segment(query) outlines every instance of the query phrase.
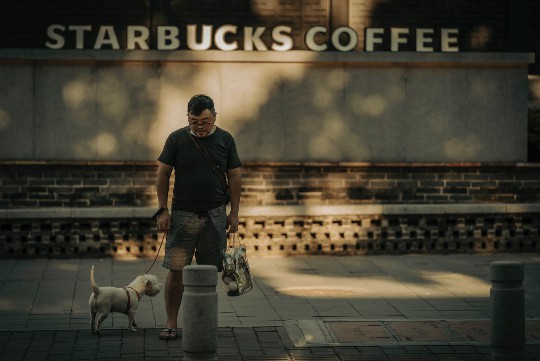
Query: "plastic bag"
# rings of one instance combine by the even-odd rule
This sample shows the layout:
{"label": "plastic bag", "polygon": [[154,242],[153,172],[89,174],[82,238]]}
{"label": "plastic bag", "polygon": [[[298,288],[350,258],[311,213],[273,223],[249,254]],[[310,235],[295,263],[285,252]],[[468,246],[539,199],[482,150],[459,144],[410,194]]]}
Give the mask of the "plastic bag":
{"label": "plastic bag", "polygon": [[236,238],[236,234],[231,234],[232,242],[228,242],[226,250],[224,251],[222,279],[228,296],[239,296],[248,292],[253,288],[253,284],[247,257],[245,246],[239,243]]}

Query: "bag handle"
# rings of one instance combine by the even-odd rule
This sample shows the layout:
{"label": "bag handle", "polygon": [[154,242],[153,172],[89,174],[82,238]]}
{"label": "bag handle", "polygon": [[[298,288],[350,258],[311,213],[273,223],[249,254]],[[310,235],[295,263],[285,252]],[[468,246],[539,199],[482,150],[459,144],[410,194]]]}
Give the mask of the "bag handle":
{"label": "bag handle", "polygon": [[237,238],[237,234],[235,233],[228,233],[228,246],[232,248],[236,247],[238,242]]}

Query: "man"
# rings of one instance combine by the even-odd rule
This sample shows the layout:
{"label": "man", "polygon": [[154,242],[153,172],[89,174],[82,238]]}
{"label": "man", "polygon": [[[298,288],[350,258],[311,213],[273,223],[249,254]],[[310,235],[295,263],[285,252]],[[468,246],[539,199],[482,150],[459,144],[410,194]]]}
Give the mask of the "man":
{"label": "man", "polygon": [[[190,264],[194,255],[198,264],[215,265],[221,272],[223,253],[226,247],[226,232],[236,233],[238,226],[238,217],[241,187],[241,162],[238,156],[234,139],[231,134],[215,126],[216,116],[213,100],[209,96],[199,94],[192,97],[187,108],[188,127],[182,128],[170,134],[158,159],[159,163],[156,186],[159,205],[161,212],[157,219],[158,232],[169,232],[165,250],[163,267],[169,269],[165,285],[165,298],[167,318],[166,328],[159,334],[160,339],[168,340],[177,339],[177,318],[183,294],[182,273],[183,267]],[[191,137],[196,137],[226,173],[230,195],[230,213],[226,214],[226,192],[222,183]],[[169,214],[168,203],[169,180],[174,167],[175,179],[171,210]]]}

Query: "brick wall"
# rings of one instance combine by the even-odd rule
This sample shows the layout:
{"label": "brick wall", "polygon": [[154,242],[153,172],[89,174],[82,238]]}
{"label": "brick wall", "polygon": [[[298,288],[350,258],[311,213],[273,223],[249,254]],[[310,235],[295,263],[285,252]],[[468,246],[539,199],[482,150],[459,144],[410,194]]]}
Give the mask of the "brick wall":
{"label": "brick wall", "polygon": [[414,164],[378,165],[299,165],[271,166],[254,164],[246,166],[243,175],[243,203],[248,205],[333,204],[412,203],[494,202],[535,202],[539,200],[540,174],[538,167],[532,166],[439,165]]}
{"label": "brick wall", "polygon": [[90,164],[81,162],[79,163],[33,163],[29,164],[21,163],[4,164],[0,166],[0,208],[49,207],[87,207],[110,206],[140,206],[153,205],[157,204],[154,187],[157,165],[153,164],[142,163],[136,164]]}
{"label": "brick wall", "polygon": [[[472,252],[540,251],[538,240],[540,214],[535,207],[539,200],[540,180],[540,165],[491,165],[469,164],[465,165],[393,164],[252,164],[243,167],[242,207],[256,209],[272,206],[284,209],[297,206],[346,205],[372,206],[379,205],[438,206],[437,212],[386,212],[369,211],[334,214],[281,214],[245,215],[240,219],[239,235],[252,253],[288,255],[319,254],[439,253]],[[122,256],[153,257],[159,248],[161,237],[148,217],[156,204],[154,185],[157,166],[152,163],[40,163],[6,162],[0,166],[0,257],[89,257]],[[456,211],[455,206],[479,206],[515,204],[513,211],[491,213],[482,208],[466,213]],[[98,210],[90,216],[62,216],[60,209]],[[146,208],[144,216],[116,216],[115,209],[142,209]],[[40,210],[41,216],[20,216],[24,211]],[[519,206],[529,204],[529,208],[520,210]]]}
{"label": "brick wall", "polygon": [[[243,183],[242,204],[247,206],[268,205],[337,204],[366,204],[395,203],[400,204],[473,202],[507,202],[532,203],[540,201],[540,165],[501,165],[469,164],[463,165],[395,164],[342,164],[263,164],[251,163],[244,166],[242,175]],[[154,186],[157,167],[155,163],[45,163],[3,162],[0,166],[0,209],[36,207],[99,207],[103,206],[124,207],[157,206]]]}

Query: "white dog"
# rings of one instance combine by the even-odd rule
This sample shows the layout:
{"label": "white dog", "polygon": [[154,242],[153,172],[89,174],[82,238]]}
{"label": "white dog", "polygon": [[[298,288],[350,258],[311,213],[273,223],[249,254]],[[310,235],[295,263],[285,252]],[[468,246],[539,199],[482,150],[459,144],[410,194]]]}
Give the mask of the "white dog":
{"label": "white dog", "polygon": [[89,304],[91,315],[91,333],[96,333],[99,337],[102,322],[107,318],[110,312],[120,312],[128,315],[128,328],[132,331],[136,331],[137,326],[134,320],[134,316],[139,302],[142,295],[155,296],[162,290],[163,284],[159,282],[156,276],[147,274],[138,276],[134,281],[124,288],[110,287],[98,287],[95,281],[94,274],[94,266],[92,266],[90,277],[93,293],[90,295]]}

